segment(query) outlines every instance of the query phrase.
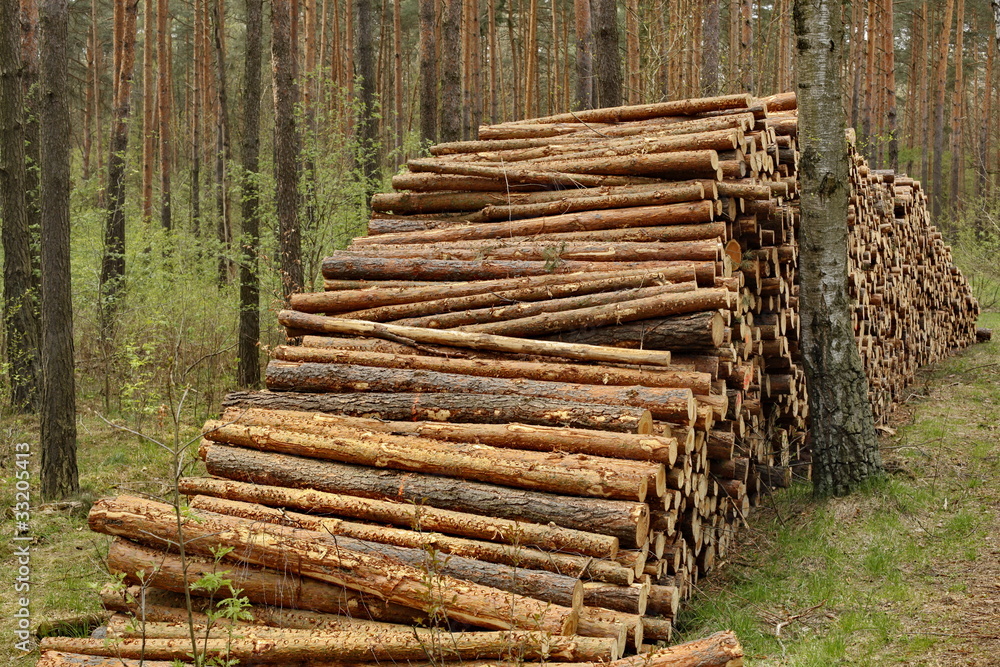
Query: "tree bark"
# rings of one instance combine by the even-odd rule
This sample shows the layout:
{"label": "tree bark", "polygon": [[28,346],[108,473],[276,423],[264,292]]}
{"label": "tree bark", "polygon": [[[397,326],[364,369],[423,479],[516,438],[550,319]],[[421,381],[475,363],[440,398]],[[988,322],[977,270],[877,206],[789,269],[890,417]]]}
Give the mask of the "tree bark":
{"label": "tree bark", "polygon": [[0,88],[5,92],[0,98],[0,132],[2,139],[0,158],[0,214],[2,218],[2,242],[4,261],[3,316],[11,407],[17,412],[33,412],[38,409],[40,373],[39,347],[41,334],[38,307],[39,295],[34,285],[31,246],[32,235],[29,224],[28,213],[23,91],[21,66],[19,4],[17,0],[0,0]]}
{"label": "tree bark", "polygon": [[463,422],[493,424],[523,423],[545,426],[560,426],[626,433],[650,433],[653,418],[647,410],[628,406],[608,406],[597,404],[568,404],[564,401],[501,396],[479,396],[471,403],[467,395],[451,393],[417,394],[409,393],[374,393],[324,394],[284,392],[233,392],[223,402],[224,407],[259,407],[273,409],[312,411],[389,420],[423,420],[443,422]]}
{"label": "tree bark", "polygon": [[622,104],[622,67],[619,46],[619,33],[616,0],[594,0],[593,5],[594,45],[594,105],[601,107],[614,107]]}
{"label": "tree bark", "polygon": [[76,414],[74,369],[73,322],[70,256],[70,144],[67,138],[71,136],[68,81],[69,70],[68,41],[69,6],[67,0],[42,0],[39,6],[41,45],[39,110],[41,170],[40,180],[41,232],[42,289],[41,294],[41,360],[42,382],[40,420],[41,463],[40,472],[42,498],[52,500],[74,495],[80,490],[76,456]]}
{"label": "tree bark", "polygon": [[155,105],[156,99],[154,54],[155,50],[155,0],[143,0],[143,113],[142,130],[143,138],[142,161],[142,217],[144,222],[150,221],[152,217],[154,164],[155,158]]}
{"label": "tree bark", "polygon": [[420,82],[420,114],[421,140],[426,143],[435,143],[438,137],[438,66],[436,48],[434,37],[437,32],[436,21],[437,0],[419,0],[419,22]]}
{"label": "tree bark", "polygon": [[440,141],[457,141],[462,139],[462,106],[461,83],[462,57],[460,32],[462,11],[462,0],[444,0],[442,5],[443,11],[440,28],[442,43],[440,70]]}
{"label": "tree bark", "polygon": [[276,178],[276,204],[278,217],[279,255],[278,263],[281,276],[283,297],[287,300],[291,294],[301,290],[304,283],[302,261],[301,236],[298,218],[299,197],[298,188],[299,175],[300,139],[295,117],[295,106],[298,100],[298,86],[296,78],[295,53],[296,46],[291,39],[291,12],[289,0],[278,0],[272,3],[272,29],[271,54],[273,78],[275,127],[274,134],[274,158]]}
{"label": "tree bark", "polygon": [[218,267],[218,276],[220,285],[228,283],[231,279],[233,263],[228,252],[231,248],[233,237],[229,188],[229,172],[232,162],[227,80],[226,78],[225,19],[223,0],[214,0],[211,11],[212,36],[215,49],[217,108],[215,163],[217,224],[217,236],[220,247],[224,250],[219,256]]}
{"label": "tree bark", "polygon": [[593,99],[594,93],[593,78],[593,56],[594,40],[591,17],[591,9],[590,0],[574,0],[575,25],[576,37],[576,83],[574,101],[574,108],[579,109],[589,109],[594,107]]}
{"label": "tree bark", "polygon": [[720,66],[720,13],[719,0],[705,0],[703,33],[704,37],[704,46],[701,75],[701,81],[702,93],[707,96],[713,96],[718,94],[718,77]]}
{"label": "tree bark", "polygon": [[160,210],[161,226],[166,230],[172,229],[171,208],[171,157],[172,153],[171,136],[172,91],[170,85],[172,64],[169,46],[170,33],[169,18],[169,5],[167,0],[157,0],[157,45],[158,79],[157,93],[158,101],[158,130],[159,146],[161,203]]}
{"label": "tree bark", "polygon": [[712,350],[722,345],[725,329],[723,319],[719,311],[710,310],[686,315],[643,320],[632,324],[563,332],[556,339],[568,342],[634,348],[668,350],[679,352],[697,350]]}
{"label": "tree bark", "polygon": [[960,206],[960,190],[964,181],[965,169],[963,133],[965,123],[964,110],[965,87],[964,80],[964,57],[963,52],[965,20],[965,0],[957,0],[956,30],[954,60],[954,77],[952,97],[951,122],[951,158],[949,200],[949,207],[952,214],[957,213]]}
{"label": "tree bark", "polygon": [[431,476],[372,469],[332,462],[211,444],[202,449],[209,474],[249,483],[318,490],[340,495],[404,503],[404,512],[397,506],[364,510],[370,515],[377,511],[381,521],[403,526],[413,525],[414,512],[418,512],[420,524],[429,530],[493,541],[521,544],[610,559],[617,551],[617,544],[642,545],[648,539],[649,505],[642,503],[590,498],[568,498],[551,494],[507,488],[476,482],[457,482]]}
{"label": "tree bark", "polygon": [[932,180],[928,187],[932,201],[932,213],[934,219],[940,219],[944,202],[943,167],[945,110],[947,78],[947,67],[953,18],[954,0],[945,0],[944,18],[937,38],[938,56],[935,71],[935,89],[933,125],[934,131],[933,135],[934,151],[932,169]]}
{"label": "tree bark", "polygon": [[851,318],[852,306],[847,290],[847,216],[849,188],[847,150],[841,95],[842,87],[843,31],[840,0],[795,1],[794,16],[799,68],[798,98],[802,151],[801,168],[800,277],[801,349],[809,388],[814,488],[817,495],[846,494],[862,481],[881,473],[881,463],[868,394],[868,384],[855,340]]}
{"label": "tree bark", "polygon": [[244,115],[241,152],[243,165],[241,210],[242,218],[243,241],[240,245],[240,314],[239,319],[237,385],[246,388],[258,387],[260,383],[260,353],[258,348],[260,333],[258,258],[261,214],[259,208],[259,146],[262,48],[262,0],[246,0],[246,38],[243,106]]}
{"label": "tree bark", "polygon": [[354,6],[357,16],[356,62],[361,86],[359,100],[357,135],[358,139],[358,165],[366,180],[366,203],[376,188],[380,175],[380,158],[378,120],[376,116],[376,97],[377,93],[375,44],[380,18],[374,0],[355,0]]}

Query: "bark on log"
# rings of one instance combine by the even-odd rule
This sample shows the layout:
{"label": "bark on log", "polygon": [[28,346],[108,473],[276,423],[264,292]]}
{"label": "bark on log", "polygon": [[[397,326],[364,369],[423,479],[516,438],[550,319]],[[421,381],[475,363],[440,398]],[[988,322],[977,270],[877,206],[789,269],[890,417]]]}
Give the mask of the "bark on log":
{"label": "bark on log", "polygon": [[[182,478],[181,491],[188,495],[198,494],[191,505],[215,512],[218,498],[241,501],[263,512],[278,512],[280,516],[294,516],[305,528],[312,520],[318,525],[328,525],[333,533],[342,532],[356,538],[414,548],[432,548],[446,553],[533,570],[542,570],[582,580],[593,579],[619,585],[630,585],[633,579],[632,571],[621,567],[612,561],[535,549],[523,543],[505,544],[503,538],[514,541],[510,535],[489,534],[492,542],[450,536],[427,530],[437,522],[449,529],[448,518],[455,518],[456,513],[443,517],[424,509],[415,514],[411,511],[408,518],[384,501],[362,501],[349,497],[338,498],[323,492],[260,486],[210,478]],[[319,518],[287,512],[286,507],[312,512],[348,514],[378,520],[390,515],[393,523],[406,525],[411,530],[355,523],[327,517]],[[532,533],[530,526],[523,534]]]}
{"label": "bark on log", "polygon": [[548,183],[513,183],[491,177],[487,177],[406,172],[392,177],[392,187],[397,190],[409,190],[419,192],[464,191],[506,193],[512,190],[516,192],[530,192],[550,189]]}
{"label": "bark on log", "polygon": [[[743,650],[733,631],[717,632],[706,638],[692,641],[634,656],[616,662],[616,667],[741,667],[743,663]],[[648,624],[645,630],[649,631]]]}
{"label": "bark on log", "polygon": [[607,175],[602,173],[574,172],[562,172],[555,169],[547,169],[542,165],[527,165],[534,168],[510,168],[502,164],[491,164],[487,165],[438,160],[426,158],[419,160],[410,160],[407,165],[413,173],[429,172],[437,176],[468,176],[493,179],[514,184],[539,184],[551,187],[582,187],[619,186],[635,184],[653,184],[658,181],[650,177],[623,175]]}
{"label": "bark on log", "polygon": [[[576,158],[568,156],[564,159],[549,159],[518,163],[512,168],[506,167],[503,162],[480,163],[455,162],[435,158],[412,159],[407,163],[410,170],[415,172],[456,173],[475,175],[486,175],[491,170],[499,176],[512,172],[517,182],[544,182],[539,180],[520,181],[519,176],[523,174],[533,174],[555,173],[559,179],[564,175],[577,174],[592,177],[610,178],[615,176],[630,178],[645,176],[666,179],[673,177],[696,177],[715,176],[719,166],[719,154],[714,149],[656,153],[631,153],[626,155]],[[592,184],[590,177],[580,181],[584,185]],[[610,185],[619,183],[601,181]]]}
{"label": "bark on log", "polygon": [[629,324],[564,332],[550,339],[608,346],[678,351],[691,351],[712,350],[722,345],[725,329],[724,318],[717,309],[663,318],[647,319]]}
{"label": "bark on log", "polygon": [[311,315],[294,311],[283,310],[279,312],[278,321],[285,326],[326,333],[369,336],[422,343],[518,354],[529,354],[559,357],[576,360],[641,365],[670,366],[670,353],[662,351],[622,350],[597,346],[577,345],[545,341],[537,341],[501,336],[454,331],[440,331]]}
{"label": "bark on log", "polygon": [[480,395],[515,395],[564,400],[570,403],[599,403],[611,405],[630,405],[648,409],[654,418],[685,424],[696,420],[696,406],[691,389],[646,388],[638,386],[620,387],[499,378],[492,378],[419,370],[387,369],[363,366],[305,362],[290,362],[273,360],[267,366],[267,387],[273,391],[367,391],[386,392],[403,391],[465,393]]}
{"label": "bark on log", "polygon": [[659,368],[644,370],[603,365],[566,364],[502,359],[459,359],[408,354],[404,355],[361,351],[289,346],[278,346],[274,352],[274,358],[283,361],[319,363],[335,363],[393,369],[424,370],[473,376],[532,380],[606,386],[641,386],[653,388],[688,388],[697,393],[708,394],[709,376],[705,374]]}
{"label": "bark on log", "polygon": [[[220,546],[235,547],[228,557],[255,565],[282,568],[292,563],[303,575],[363,592],[383,596],[389,601],[419,609],[439,606],[449,618],[493,629],[529,629],[556,634],[571,634],[575,629],[577,613],[572,610],[445,576],[435,577],[434,586],[449,593],[436,600],[425,572],[382,555],[349,550],[317,533],[199,513],[182,519],[187,548],[195,553],[211,554],[210,548]],[[178,539],[175,509],[171,506],[135,498],[97,500],[89,514],[91,530],[169,546]]]}
{"label": "bark on log", "polygon": [[583,585],[583,594],[584,604],[589,607],[597,607],[619,611],[624,613],[641,615],[645,614],[647,607],[647,599],[650,588],[650,583],[634,584],[630,586],[614,586],[595,583],[589,583]]}
{"label": "bark on log", "polygon": [[616,539],[625,544],[643,544],[648,538],[649,506],[642,503],[586,498],[567,498],[550,494],[505,488],[474,482],[458,482],[436,477],[362,468],[349,465],[218,445],[212,445],[203,452],[209,474],[249,483],[314,490],[359,497],[352,502],[370,507],[364,500],[395,500],[394,506],[367,510],[383,512],[388,518],[378,520],[410,527],[416,514],[427,529],[483,539],[524,544],[609,559],[617,550]]}
{"label": "bark on log", "polygon": [[[514,423],[496,424],[452,424],[436,422],[387,421],[339,415],[328,415],[297,411],[252,409],[227,409],[220,420],[247,425],[279,427],[283,429],[322,433],[328,428],[344,427],[357,431],[413,436],[428,439],[482,444],[495,447],[589,455],[639,461],[651,461],[672,466],[676,458],[678,446],[676,438],[659,436],[631,434],[611,434],[602,431],[539,426]],[[315,426],[323,427],[322,431],[311,430]]]}
{"label": "bark on log", "polygon": [[232,392],[223,400],[223,407],[247,407],[329,413],[386,420],[402,420],[495,424],[520,423],[558,427],[567,427],[625,433],[648,434],[652,432],[652,417],[648,410],[627,406],[610,406],[598,404],[570,403],[566,401],[513,396],[477,396],[473,403],[467,394],[451,393],[324,393],[264,392]]}
{"label": "bark on log", "polygon": [[570,242],[560,244],[529,241],[512,243],[505,240],[484,240],[466,241],[428,246],[416,244],[383,245],[376,248],[364,248],[364,252],[377,252],[379,257],[442,259],[471,261],[479,259],[533,261],[637,262],[642,261],[721,261],[723,249],[720,239],[677,242],[626,243]]}
{"label": "bark on log", "polygon": [[520,239],[550,242],[576,242],[581,241],[604,242],[676,242],[701,240],[717,238],[726,234],[726,223],[721,221],[696,224],[682,224],[666,226],[658,226],[623,228],[603,230],[559,233],[546,233],[528,237],[514,237],[506,239],[509,243]]}
{"label": "bark on log", "polygon": [[482,223],[461,227],[451,227],[433,230],[382,235],[357,239],[355,245],[369,245],[411,243],[430,243],[559,233],[673,225],[686,225],[711,222],[716,216],[716,202],[708,200],[699,201],[692,185],[691,201],[687,203],[572,213],[547,217],[504,222]]}
{"label": "bark on log", "polygon": [[341,426],[312,428],[315,433],[285,430],[268,426],[250,426],[211,420],[204,425],[204,437],[211,441],[266,451],[331,460],[358,465],[429,474],[547,492],[643,502],[654,484],[662,488],[665,472],[662,464],[530,451],[367,432]]}
{"label": "bark on log", "polygon": [[84,655],[79,653],[65,652],[47,649],[42,651],[39,660],[35,663],[36,667],[175,667],[175,661],[159,661],[147,659],[143,660],[122,658],[117,656],[112,657]]}

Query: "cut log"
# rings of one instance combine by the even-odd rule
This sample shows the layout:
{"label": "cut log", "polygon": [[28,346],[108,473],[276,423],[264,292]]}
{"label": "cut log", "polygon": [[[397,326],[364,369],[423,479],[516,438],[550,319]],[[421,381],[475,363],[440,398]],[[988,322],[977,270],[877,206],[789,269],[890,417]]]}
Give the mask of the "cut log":
{"label": "cut log", "polygon": [[635,184],[654,184],[658,181],[654,178],[626,175],[608,175],[601,173],[577,172],[562,172],[556,169],[549,169],[542,165],[525,165],[525,167],[508,167],[502,164],[480,164],[425,158],[409,161],[407,165],[413,173],[428,172],[437,175],[451,176],[453,175],[492,178],[514,184],[543,184],[548,186],[579,187],[621,186]]}
{"label": "cut log", "polygon": [[358,431],[367,431],[458,442],[477,443],[497,447],[578,454],[642,461],[653,461],[672,466],[677,456],[677,440],[671,437],[631,434],[614,434],[593,430],[559,428],[512,423],[492,425],[394,421],[319,414],[309,412],[236,408],[227,410],[221,421],[258,426],[272,426],[290,430],[303,430],[320,433],[326,431],[310,431],[310,426],[331,427],[344,427]]}
{"label": "cut log", "polygon": [[612,405],[631,405],[648,409],[654,418],[686,424],[695,420],[696,406],[691,389],[648,388],[637,386],[606,386],[500,378],[491,378],[421,370],[389,369],[339,364],[274,361],[267,366],[267,387],[273,391],[366,391],[387,392],[400,391],[464,393],[482,395],[515,395],[564,400],[568,402],[597,403]]}
{"label": "cut log", "polygon": [[681,351],[691,351],[712,350],[722,345],[725,328],[724,319],[718,310],[704,310],[706,311],[662,318],[646,319],[631,324],[564,332],[551,339],[569,342],[635,348]]}
{"label": "cut log", "polygon": [[[733,631],[725,631],[716,633],[706,638],[692,641],[626,658],[616,663],[616,667],[742,667],[744,652]],[[644,619],[644,624],[648,635],[651,625],[645,625],[646,621],[652,619]],[[669,635],[663,639],[669,640]]]}
{"label": "cut log", "polygon": [[709,376],[705,374],[659,368],[644,370],[601,365],[566,364],[498,359],[460,359],[415,355],[402,355],[373,352],[289,346],[280,346],[274,349],[273,358],[286,361],[321,363],[335,363],[393,369],[424,370],[480,377],[488,377],[609,386],[626,386],[639,385],[652,388],[687,388],[708,395]]}
{"label": "cut log", "polygon": [[473,403],[466,394],[452,393],[325,393],[265,392],[232,392],[223,400],[223,407],[256,408],[318,412],[396,421],[409,420],[457,423],[461,422],[495,424],[522,423],[546,426],[560,426],[626,433],[648,434],[652,432],[652,417],[647,409],[624,406],[619,407],[597,404],[571,403],[556,399],[545,399],[511,396],[477,396]]}
{"label": "cut log", "polygon": [[649,582],[642,584],[634,584],[630,586],[617,586],[592,583],[584,584],[583,589],[584,604],[589,607],[597,607],[619,611],[624,613],[641,615],[645,614],[647,607],[647,599],[650,588]]}
{"label": "cut log", "polygon": [[[389,601],[424,610],[437,605],[449,618],[492,629],[529,629],[556,634],[573,634],[578,614],[573,610],[445,576],[434,576],[430,586],[426,571],[400,563],[383,555],[349,550],[322,534],[203,513],[193,513],[181,519],[188,549],[195,553],[210,555],[213,547],[234,547],[227,557],[255,565],[282,568],[292,561],[303,575],[363,592],[383,596]],[[90,510],[89,525],[94,531],[169,546],[178,540],[177,514],[172,506],[136,498],[99,499]],[[434,595],[434,590],[448,591],[446,596]]]}
{"label": "cut log", "polygon": [[[501,540],[609,559],[617,550],[617,539],[626,544],[644,543],[648,538],[649,506],[643,503],[587,498],[573,498],[501,487],[475,482],[458,482],[445,478],[362,468],[350,465],[216,445],[203,450],[208,473],[244,482],[322,491],[373,500],[395,500],[399,503],[419,503],[407,511],[397,511],[395,519],[377,519],[410,527],[416,514],[427,529],[483,539]],[[461,513],[453,518],[440,510]],[[427,524],[428,516],[436,517],[434,524]],[[490,531],[497,533],[495,538],[489,538]],[[425,505],[435,510],[429,513]]]}
{"label": "cut log", "polygon": [[665,472],[662,464],[531,451],[368,432],[339,425],[329,426],[321,425],[305,426],[310,432],[286,430],[269,426],[253,426],[210,420],[204,426],[204,437],[210,441],[273,452],[338,461],[357,465],[430,474],[561,494],[643,501],[653,483],[662,488]]}
{"label": "cut log", "polygon": [[655,226],[561,233],[547,233],[526,237],[505,238],[505,241],[509,243],[519,240],[529,240],[539,242],[678,242],[715,239],[726,234],[726,223],[721,221],[696,224],[682,224],[666,226]]}
{"label": "cut log", "polygon": [[506,126],[515,126],[527,124],[585,123],[624,123],[671,116],[685,116],[721,110],[747,109],[753,102],[753,98],[747,93],[726,96],[679,100],[647,104],[580,110],[543,117],[516,121],[504,124]]}
{"label": "cut log", "polygon": [[[436,158],[411,159],[406,165],[414,172],[454,173],[477,175],[513,173],[515,182],[540,182],[534,174],[543,173],[555,173],[558,184],[563,175],[574,174],[589,176],[634,178],[638,176],[649,176],[658,178],[715,176],[719,166],[719,154],[714,150],[693,150],[689,151],[637,153],[631,151],[625,155],[574,158],[569,156],[563,159],[556,158],[516,163],[514,167],[508,168],[502,163],[472,163],[447,161]],[[593,183],[589,177],[579,181],[581,185],[618,184],[614,182]],[[528,180],[520,180],[521,174],[530,175]]]}
{"label": "cut log", "polygon": [[405,172],[392,177],[392,187],[397,190],[409,190],[421,192],[461,191],[506,193],[511,191],[520,192],[528,192],[551,189],[544,183],[512,183],[490,177],[486,177]]}
{"label": "cut log", "polygon": [[641,261],[721,261],[723,249],[719,239],[674,242],[622,243],[603,243],[582,241],[561,243],[551,243],[530,241],[520,242],[509,242],[504,239],[454,242],[429,246],[418,244],[385,245],[361,248],[358,252],[376,253],[380,257],[414,258],[471,261],[479,259],[530,261],[636,262]]}
{"label": "cut log", "polygon": [[117,656],[95,656],[69,652],[65,652],[47,649],[42,651],[36,663],[36,667],[176,667],[177,662],[169,661],[128,659]]}
{"label": "cut log", "polygon": [[670,356],[668,352],[650,352],[638,350],[621,350],[596,346],[576,345],[546,341],[534,341],[502,336],[454,331],[437,331],[425,329],[334,318],[283,310],[278,315],[279,322],[284,326],[326,333],[353,335],[365,335],[394,340],[404,339],[415,342],[518,354],[530,354],[561,357],[581,361],[592,361],[625,364],[670,366]]}

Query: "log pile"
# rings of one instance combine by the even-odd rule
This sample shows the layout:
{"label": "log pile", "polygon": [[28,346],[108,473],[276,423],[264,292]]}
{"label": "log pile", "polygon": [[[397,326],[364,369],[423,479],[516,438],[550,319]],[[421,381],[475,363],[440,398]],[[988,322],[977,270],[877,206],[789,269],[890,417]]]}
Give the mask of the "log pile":
{"label": "log pile", "polygon": [[[173,549],[178,524],[169,507],[128,497],[99,501],[91,515],[92,528],[115,536],[108,565],[136,586],[135,572],[152,563],[144,583],[165,597],[229,562],[232,582],[253,603],[255,618],[289,614],[301,625],[262,623],[275,627],[324,629],[305,653],[289,652],[293,635],[255,629],[275,660],[346,662],[440,659],[419,653],[421,633],[448,630],[457,638],[444,659],[501,660],[544,661],[595,662],[660,656],[652,644],[670,639],[673,617],[698,580],[722,562],[760,494],[808,473],[808,403],[798,347],[797,132],[794,94],[759,99],[744,95],[587,111],[481,128],[480,140],[437,145],[392,181],[398,192],[374,196],[369,234],[323,261],[324,292],[296,294],[278,318],[296,344],[277,347],[267,370],[268,391],[231,393],[221,419],[206,423],[200,454],[211,477],[181,480],[191,508],[183,523],[193,567],[184,568]],[[850,279],[858,344],[867,369],[876,416],[882,421],[918,367],[975,341],[978,306],[929,217],[919,182],[868,168],[851,143]],[[149,658],[171,660],[174,629],[164,627]],[[742,665],[736,651],[717,659],[665,664]],[[155,623],[171,623],[174,604],[153,605]],[[385,654],[374,655],[357,636],[384,637]],[[211,548],[231,548],[217,564]],[[343,653],[323,652],[339,640]],[[51,649],[84,653],[65,643]]]}

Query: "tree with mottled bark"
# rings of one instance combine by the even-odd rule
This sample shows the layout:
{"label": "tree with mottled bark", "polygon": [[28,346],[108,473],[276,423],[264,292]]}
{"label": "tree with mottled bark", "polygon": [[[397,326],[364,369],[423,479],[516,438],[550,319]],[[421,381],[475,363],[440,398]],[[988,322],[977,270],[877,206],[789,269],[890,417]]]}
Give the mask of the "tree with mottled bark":
{"label": "tree with mottled bark", "polygon": [[41,496],[46,499],[63,498],[78,493],[79,483],[76,456],[76,423],[70,257],[70,143],[66,138],[71,136],[68,81],[69,77],[68,37],[69,11],[68,0],[42,0],[40,7],[40,150],[41,253],[43,265],[41,302],[42,344],[42,392],[40,416],[41,464]]}
{"label": "tree with mottled bark", "polygon": [[[932,179],[929,189],[931,194],[932,212],[935,219],[940,219],[945,189],[943,185],[943,164],[944,142],[945,108],[949,48],[951,39],[951,27],[953,19],[954,0],[945,0],[944,18],[936,42],[938,51],[935,75],[935,86],[933,115],[933,148]],[[925,188],[929,185],[925,182]]]}
{"label": "tree with mottled bark", "polygon": [[420,128],[422,141],[432,143],[437,141],[438,111],[438,94],[437,55],[434,37],[436,30],[436,0],[419,0],[419,29],[420,109]]}
{"label": "tree with mottled bark", "polygon": [[795,0],[793,18],[796,37],[798,82],[799,134],[802,150],[800,165],[801,220],[800,225],[800,278],[801,348],[809,392],[814,491],[817,495],[846,494],[865,480],[881,474],[882,468],[868,391],[868,383],[854,337],[847,277],[848,209],[849,187],[845,118],[842,104],[844,35],[841,0]]}
{"label": "tree with mottled bark", "polygon": [[380,160],[379,149],[379,129],[376,105],[376,53],[375,42],[378,32],[378,10],[374,0],[355,0],[355,8],[357,25],[356,58],[360,91],[357,131],[357,142],[358,146],[357,163],[365,180],[366,204],[377,187]]}
{"label": "tree with mottled bark", "polygon": [[590,0],[574,0],[574,4],[576,39],[576,84],[574,102],[574,107],[578,109],[588,109],[593,108],[593,32],[591,18]]}
{"label": "tree with mottled bark", "polygon": [[272,36],[271,47],[274,111],[274,167],[276,178],[276,205],[278,217],[279,263],[283,294],[286,299],[294,292],[301,291],[303,280],[301,233],[298,221],[300,139],[295,116],[295,106],[298,100],[298,85],[296,80],[295,55],[294,45],[291,38],[291,9],[289,0],[273,0],[271,6]]}
{"label": "tree with mottled bark", "polygon": [[991,6],[993,10],[995,26],[995,34],[997,47],[1000,51],[1000,0],[991,0]]}
{"label": "tree with mottled bark", "polygon": [[241,210],[243,235],[240,247],[240,308],[238,346],[237,384],[241,387],[258,387],[260,382],[259,336],[260,332],[258,256],[259,252],[260,211],[259,204],[259,148],[262,42],[262,22],[263,0],[246,0],[245,69],[243,99],[243,131],[241,151],[243,165]]}
{"label": "tree with mottled bark", "polygon": [[621,55],[619,49],[619,32],[617,16],[617,0],[593,0],[594,50],[594,94],[596,107],[608,107],[621,105],[623,81]]}
{"label": "tree with mottled bark", "polygon": [[160,161],[160,214],[161,226],[166,230],[172,229],[171,210],[171,130],[172,96],[170,74],[172,65],[169,44],[170,29],[169,22],[169,0],[157,0],[157,50],[158,72],[157,86],[159,155]]}
{"label": "tree with mottled bark", "polygon": [[705,10],[703,31],[704,43],[701,78],[702,93],[707,96],[713,96],[718,94],[719,83],[718,85],[720,62],[720,13],[719,0],[705,0]]}
{"label": "tree with mottled bark", "polygon": [[143,135],[142,162],[142,214],[144,222],[152,218],[153,194],[154,156],[156,132],[155,125],[155,80],[154,49],[155,43],[154,0],[143,0],[143,61],[142,65],[143,77],[142,87],[143,97],[142,101],[143,113],[142,129]]}
{"label": "tree with mottled bark", "polygon": [[32,279],[31,236],[27,213],[24,115],[21,73],[19,8],[17,0],[0,0],[0,89],[6,92],[0,97],[0,214],[2,218],[2,244],[4,259],[4,293],[3,316],[11,407],[17,412],[31,412],[37,407],[39,371],[38,349],[40,337],[37,295]]}
{"label": "tree with mottled bark", "polygon": [[441,83],[440,92],[441,101],[440,116],[440,140],[444,142],[459,141],[462,137],[462,111],[461,78],[462,59],[460,31],[462,12],[462,0],[444,0],[441,30],[442,46],[441,50],[440,79]]}

